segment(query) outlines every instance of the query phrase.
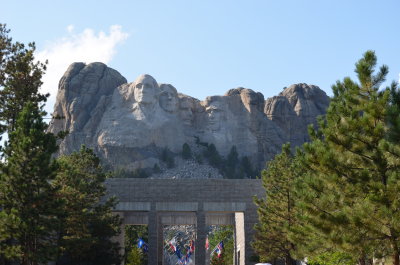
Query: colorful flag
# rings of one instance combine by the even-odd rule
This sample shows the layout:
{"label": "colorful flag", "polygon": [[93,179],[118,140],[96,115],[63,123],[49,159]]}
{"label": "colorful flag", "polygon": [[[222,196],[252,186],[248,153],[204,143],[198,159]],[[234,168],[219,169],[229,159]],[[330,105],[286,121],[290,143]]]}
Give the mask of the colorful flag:
{"label": "colorful flag", "polygon": [[194,253],[195,249],[195,244],[194,240],[191,240],[189,246],[189,251],[190,253]]}
{"label": "colorful flag", "polygon": [[176,248],[175,253],[179,260],[181,260],[182,256],[179,246],[176,246]]}
{"label": "colorful flag", "polygon": [[144,241],[141,237],[138,242],[138,246],[136,247],[141,248],[142,248],[142,247],[144,243]]}
{"label": "colorful flag", "polygon": [[224,244],[222,240],[218,245],[217,247],[217,251],[216,249],[218,256],[219,257],[220,257],[222,253],[224,248]]}
{"label": "colorful flag", "polygon": [[173,252],[176,252],[176,249],[177,251],[175,236],[169,243],[169,245]]}

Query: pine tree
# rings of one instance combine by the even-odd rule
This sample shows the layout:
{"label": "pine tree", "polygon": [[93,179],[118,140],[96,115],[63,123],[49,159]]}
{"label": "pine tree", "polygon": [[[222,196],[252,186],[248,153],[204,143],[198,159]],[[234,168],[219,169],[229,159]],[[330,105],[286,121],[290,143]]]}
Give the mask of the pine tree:
{"label": "pine tree", "polygon": [[286,265],[291,265],[296,264],[294,258],[297,248],[295,241],[290,238],[290,234],[294,226],[299,225],[299,221],[297,217],[299,211],[295,203],[296,199],[295,190],[297,180],[302,173],[301,169],[298,163],[291,154],[289,144],[282,146],[282,153],[276,156],[273,160],[268,163],[267,169],[262,171],[262,181],[266,194],[265,198],[255,198],[255,202],[258,207],[259,222],[255,227],[256,232],[253,246],[258,254],[265,260],[273,260],[277,259],[284,260]]}
{"label": "pine tree", "polygon": [[128,265],[140,265],[144,264],[143,259],[143,254],[141,250],[136,247],[134,247],[128,252],[127,256],[127,260],[125,264]]}
{"label": "pine tree", "polygon": [[12,240],[7,242],[8,248],[17,248],[20,254],[17,260],[24,265],[42,264],[52,259],[56,251],[56,242],[55,231],[58,226],[59,202],[56,196],[56,190],[52,185],[57,169],[57,164],[52,158],[52,154],[57,150],[56,139],[52,134],[45,132],[47,126],[42,119],[42,112],[35,104],[28,102],[18,117],[14,131],[9,134],[9,141],[4,150],[4,161],[1,165],[0,176],[0,203],[3,214],[15,221],[13,225],[8,225],[0,229],[0,238],[7,234],[12,236]]}
{"label": "pine tree", "polygon": [[342,81],[338,81],[333,87],[334,96],[328,109],[325,119],[319,119],[319,130],[309,130],[314,142],[304,145],[303,161],[307,169],[307,174],[303,180],[302,195],[303,205],[308,214],[305,215],[315,232],[323,236],[327,245],[345,252],[357,258],[360,264],[365,264],[374,257],[385,256],[392,256],[394,265],[399,265],[400,219],[400,169],[400,149],[398,143],[399,139],[393,140],[392,136],[400,132],[393,117],[399,117],[389,113],[395,109],[390,99],[391,91],[397,92],[395,85],[382,91],[378,91],[388,72],[388,68],[384,65],[374,75],[377,59],[374,52],[368,50],[356,64],[356,72],[359,83],[353,81],[347,77]]}
{"label": "pine tree", "polygon": [[184,143],[182,147],[182,158],[184,159],[188,159],[192,158],[192,153],[190,147],[187,143]]}
{"label": "pine tree", "polygon": [[241,168],[245,178],[251,178],[255,177],[255,173],[252,167],[252,165],[249,158],[247,156],[243,156],[241,160]]}
{"label": "pine tree", "polygon": [[45,102],[49,95],[39,93],[39,89],[42,84],[41,79],[46,69],[47,60],[45,63],[35,62],[34,53],[36,48],[34,43],[29,43],[27,46],[19,42],[14,43],[8,35],[9,31],[4,24],[0,24],[0,135],[7,131],[13,131],[15,127],[16,118],[18,114],[23,108],[28,101],[39,105]]}
{"label": "pine tree", "polygon": [[14,233],[19,230],[18,229],[21,223],[16,210],[13,209],[7,213],[6,211],[0,211],[0,264],[6,264],[6,260],[15,260],[22,256],[21,249],[20,245],[13,244],[12,240],[19,234]]}
{"label": "pine tree", "polygon": [[204,153],[204,156],[207,157],[208,160],[211,166],[218,168],[221,166],[222,162],[222,158],[216,148],[214,144],[210,144],[207,148]]}
{"label": "pine tree", "polygon": [[64,264],[117,264],[120,260],[118,244],[111,241],[111,238],[118,235],[121,221],[119,217],[113,214],[112,211],[116,204],[114,197],[103,202],[101,200],[106,194],[106,189],[104,183],[106,176],[100,164],[99,158],[89,149],[83,146],[80,151],[59,158],[60,169],[57,175],[55,183],[59,188],[58,196],[63,199],[64,203],[63,208],[64,215],[61,220],[61,225],[59,233],[59,243],[61,251],[59,255],[59,263]]}
{"label": "pine tree", "polygon": [[228,178],[236,178],[236,167],[238,167],[239,161],[238,155],[237,151],[236,146],[232,146],[230,151],[227,157],[226,166],[226,167],[225,171]]}

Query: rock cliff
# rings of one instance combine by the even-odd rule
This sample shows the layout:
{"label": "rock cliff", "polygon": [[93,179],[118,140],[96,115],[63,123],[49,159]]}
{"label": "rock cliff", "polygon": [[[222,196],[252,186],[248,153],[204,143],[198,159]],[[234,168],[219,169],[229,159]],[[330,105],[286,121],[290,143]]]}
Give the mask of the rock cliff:
{"label": "rock cliff", "polygon": [[114,169],[130,170],[152,168],[161,164],[161,153],[167,150],[171,156],[177,155],[181,152],[183,143],[189,144],[195,156],[200,155],[205,145],[213,143],[221,156],[226,156],[235,145],[240,158],[246,156],[258,169],[280,151],[282,143],[290,142],[294,145],[300,145],[308,140],[307,125],[315,122],[317,116],[324,114],[329,102],[327,95],[315,85],[296,84],[284,89],[279,95],[265,100],[262,94],[246,88],[231,89],[224,96],[211,96],[202,101],[180,93],[172,84],[159,84],[151,75],[141,75],[135,81],[130,83],[116,71],[101,63],[74,63],[68,69],[60,81],[53,117],[63,117],[51,121],[48,131],[56,133],[62,130],[70,131],[68,135],[60,144],[60,154],[67,154],[78,149],[83,144],[94,149],[106,165]]}

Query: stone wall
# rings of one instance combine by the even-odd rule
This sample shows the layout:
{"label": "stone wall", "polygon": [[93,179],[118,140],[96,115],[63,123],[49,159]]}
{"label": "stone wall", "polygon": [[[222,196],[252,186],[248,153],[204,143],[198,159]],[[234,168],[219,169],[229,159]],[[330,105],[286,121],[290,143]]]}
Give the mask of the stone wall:
{"label": "stone wall", "polygon": [[[239,265],[252,264],[249,259],[253,253],[250,243],[253,237],[253,227],[257,220],[257,208],[253,202],[253,196],[264,196],[264,191],[261,180],[247,179],[148,179],[108,179],[106,183],[109,196],[115,196],[120,200],[115,211],[125,217],[124,224],[149,224],[149,244],[160,248],[159,231],[161,226],[165,224],[197,224],[197,246],[205,245],[205,225],[216,224],[235,224],[236,230],[236,240],[240,254]],[[149,252],[149,265],[160,264],[162,252],[154,248]],[[205,251],[201,248],[197,248],[196,255],[196,264],[205,264]]]}

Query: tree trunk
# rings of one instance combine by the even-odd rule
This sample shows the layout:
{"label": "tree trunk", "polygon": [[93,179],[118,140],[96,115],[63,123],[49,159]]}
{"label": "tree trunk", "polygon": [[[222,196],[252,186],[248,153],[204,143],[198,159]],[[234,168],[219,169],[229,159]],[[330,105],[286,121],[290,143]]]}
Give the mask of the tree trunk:
{"label": "tree trunk", "polygon": [[366,264],[366,260],[365,256],[361,256],[358,260],[358,265],[368,265]]}
{"label": "tree trunk", "polygon": [[393,265],[400,265],[399,254],[400,254],[398,249],[397,247],[394,251],[393,256]]}
{"label": "tree trunk", "polygon": [[287,254],[285,260],[285,265],[296,265],[296,260],[292,258],[290,254]]}

